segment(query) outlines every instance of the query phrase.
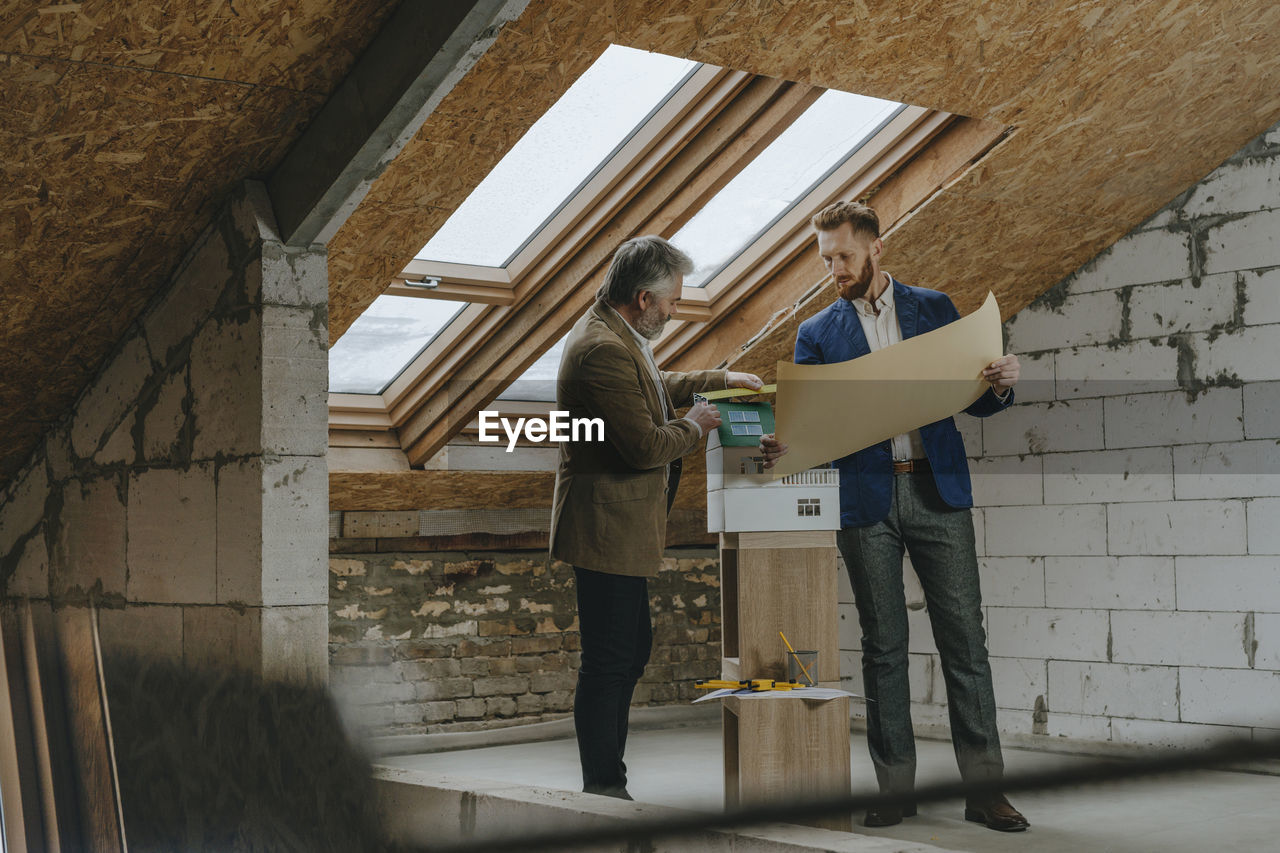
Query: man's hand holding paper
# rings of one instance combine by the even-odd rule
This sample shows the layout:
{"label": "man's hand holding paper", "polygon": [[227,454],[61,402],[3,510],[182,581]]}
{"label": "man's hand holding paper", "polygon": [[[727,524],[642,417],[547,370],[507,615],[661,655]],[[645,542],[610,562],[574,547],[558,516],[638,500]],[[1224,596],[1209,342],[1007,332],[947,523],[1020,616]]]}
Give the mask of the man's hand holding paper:
{"label": "man's hand holding paper", "polygon": [[946,418],[968,407],[990,387],[999,395],[1018,381],[1019,365],[1016,356],[1004,355],[999,309],[993,294],[989,294],[983,305],[973,313],[941,327],[849,361],[830,364],[778,363],[777,434],[785,437],[790,450],[785,455],[777,450],[785,445],[760,443],[776,479],[837,459],[897,435]]}

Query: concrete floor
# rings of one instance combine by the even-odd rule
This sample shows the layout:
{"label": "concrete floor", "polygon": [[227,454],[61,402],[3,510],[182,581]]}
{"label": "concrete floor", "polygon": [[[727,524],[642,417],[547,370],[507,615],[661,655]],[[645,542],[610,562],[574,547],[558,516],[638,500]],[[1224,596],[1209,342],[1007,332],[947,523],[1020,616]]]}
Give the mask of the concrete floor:
{"label": "concrete floor", "polygon": [[[1035,851],[1039,853],[1203,853],[1207,851],[1280,851],[1280,777],[1235,772],[1205,771],[1163,780],[1010,797],[1033,825],[1028,832],[1003,834],[963,820],[961,802],[927,805],[896,828],[874,829],[855,826],[860,833],[966,851]],[[719,810],[723,802],[721,734],[717,725],[632,732],[628,743],[629,790],[637,801],[690,809]],[[581,790],[575,741],[568,739],[380,759],[378,763],[556,789]],[[918,784],[958,780],[950,743],[920,739]],[[1074,756],[1005,748],[1006,767],[1010,773],[1052,769],[1091,760]],[[874,778],[863,737],[855,731],[852,750],[854,790],[866,790]]]}

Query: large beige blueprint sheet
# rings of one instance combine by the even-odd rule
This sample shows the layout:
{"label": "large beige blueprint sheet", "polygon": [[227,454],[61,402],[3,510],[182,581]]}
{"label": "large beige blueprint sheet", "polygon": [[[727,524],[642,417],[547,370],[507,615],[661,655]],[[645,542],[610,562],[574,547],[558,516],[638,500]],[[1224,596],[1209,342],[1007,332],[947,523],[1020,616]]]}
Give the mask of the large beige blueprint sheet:
{"label": "large beige blueprint sheet", "polygon": [[820,465],[962,411],[990,387],[980,372],[1003,354],[999,307],[993,294],[989,293],[983,305],[971,314],[945,326],[849,361],[823,365],[801,365],[778,361],[775,435],[790,448],[772,470],[775,479]]}

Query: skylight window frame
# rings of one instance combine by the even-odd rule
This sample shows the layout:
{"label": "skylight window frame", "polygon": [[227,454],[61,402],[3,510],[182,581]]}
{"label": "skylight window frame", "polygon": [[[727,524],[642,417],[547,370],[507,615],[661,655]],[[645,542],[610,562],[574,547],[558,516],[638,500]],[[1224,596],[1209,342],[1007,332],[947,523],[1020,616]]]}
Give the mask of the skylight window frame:
{"label": "skylight window frame", "polygon": [[862,198],[901,167],[958,117],[951,113],[905,104],[892,117],[760,234],[706,281],[703,287],[682,287],[680,308],[653,347],[655,359],[661,364],[676,357],[702,334],[701,324],[725,315],[803,249],[813,237],[808,221],[814,212],[836,200]]}
{"label": "skylight window frame", "polygon": [[895,156],[885,169],[876,170],[876,180],[858,182],[858,178],[864,175],[893,148],[929,119],[929,137],[950,118],[949,114],[910,105],[902,105],[869,136],[798,198],[796,202],[778,215],[737,253],[712,274],[700,288],[683,288],[684,299],[692,289],[706,292],[708,304],[714,305],[734,282],[742,279],[775,247],[799,230],[806,231],[810,217],[824,206],[839,198],[857,198],[902,164],[903,156]]}
{"label": "skylight window frame", "polygon": [[[416,357],[380,395],[343,395],[331,409],[331,427],[346,428],[344,414],[366,408],[353,406],[347,396],[377,397],[393,426],[401,422],[424,398],[438,390],[463,357],[468,339],[482,341],[502,311],[514,308],[531,292],[536,281],[552,274],[598,227],[611,211],[630,200],[651,174],[679,150],[682,144],[749,83],[754,75],[703,64],[693,69],[655,111],[615,150],[614,157],[597,170],[524,247],[507,269],[412,259],[384,293],[418,298],[463,299],[474,303],[436,336],[431,347]],[[438,277],[440,283],[428,289],[407,284]]]}
{"label": "skylight window frame", "polygon": [[[594,198],[613,180],[613,176],[606,175],[593,192],[592,186],[598,176],[607,170],[617,157],[626,156],[624,152],[630,146],[635,154],[647,148],[656,140],[652,135],[655,121],[669,102],[676,100],[679,94],[701,71],[703,80],[708,84],[715,80],[721,68],[696,62],[654,108],[599,162],[591,173],[579,183],[501,265],[502,269],[510,270],[514,264],[518,270],[525,270],[556,238],[554,229],[544,240],[543,235],[551,229],[562,212],[580,198]],[[670,114],[674,119],[683,108],[679,100]],[[630,143],[638,138],[642,140],[637,146]],[[584,210],[574,215],[575,220]],[[694,85],[695,90],[700,90],[700,86]]]}
{"label": "skylight window frame", "polygon": [[[687,76],[684,83],[546,223],[506,269],[413,260],[385,292],[422,298],[449,298],[470,300],[465,323],[456,321],[438,335],[434,346],[411,364],[383,395],[330,395],[330,429],[404,429],[413,421],[450,418],[447,398],[441,396],[450,378],[458,374],[505,322],[571,261],[613,215],[640,195],[648,181],[755,79],[751,74],[702,65]],[[955,116],[908,105],[759,235],[700,288],[686,288],[667,334],[654,345],[660,365],[677,358],[712,324],[767,281],[812,239],[806,221],[820,198],[835,183],[839,185],[828,199],[862,197],[902,166]],[[690,217],[662,212],[671,225],[657,232],[670,236]],[[489,406],[500,409],[538,404],[499,398]],[[409,286],[406,282],[438,277],[441,282],[429,289]],[[771,244],[783,224],[794,226],[779,245]],[[916,118],[916,123],[902,132],[903,115]],[[519,352],[505,354],[501,360],[511,365]],[[510,370],[497,365],[491,368],[507,376]]]}
{"label": "skylight window frame", "polygon": [[[459,322],[464,322],[463,315],[473,305],[461,304],[443,325],[424,342],[417,353],[404,364],[397,373],[384,383],[377,392],[364,392],[342,391],[332,393],[368,397],[382,397],[420,358],[432,352],[439,352],[439,347],[432,347],[435,343],[450,327]],[[405,292],[394,293],[384,292],[381,296],[399,296],[416,297],[420,295],[411,288],[406,288]],[[459,301],[453,299],[441,301]]]}
{"label": "skylight window frame", "polygon": [[922,110],[900,103],[895,109],[838,161],[800,193],[794,202],[778,213],[707,277],[703,285],[695,287],[687,286],[682,290],[704,290],[708,295],[708,303],[714,303],[716,295],[725,287],[726,279],[732,277],[724,274],[736,266],[742,266],[737,262],[759,244],[767,242],[770,235],[784,227],[784,233],[792,231],[798,214],[806,220],[812,215],[809,205],[813,196],[822,194],[822,189],[832,180],[843,182],[840,175],[858,171],[859,154],[869,146],[878,149],[882,135],[903,112],[911,109]]}
{"label": "skylight window frame", "polygon": [[672,91],[596,168],[521,245],[502,267],[494,267],[415,259],[406,264],[397,281],[419,281],[429,278],[440,278],[440,283],[428,298],[449,298],[456,288],[492,288],[513,291],[587,214],[591,212],[623,174],[677,126],[690,107],[724,84],[727,75],[739,80],[748,76],[699,62]]}

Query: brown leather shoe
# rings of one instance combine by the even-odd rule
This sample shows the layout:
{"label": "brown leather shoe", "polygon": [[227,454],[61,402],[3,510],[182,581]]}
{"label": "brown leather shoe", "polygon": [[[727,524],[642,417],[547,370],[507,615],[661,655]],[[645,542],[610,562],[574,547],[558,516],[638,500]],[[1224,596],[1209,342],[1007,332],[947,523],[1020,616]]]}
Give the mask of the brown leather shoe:
{"label": "brown leather shoe", "polygon": [[966,820],[985,824],[990,829],[1007,832],[1023,831],[1029,827],[1029,821],[1013,807],[1003,795],[998,795],[982,801],[967,801],[964,816]]}
{"label": "brown leather shoe", "polygon": [[917,813],[917,807],[913,802],[904,806],[886,806],[868,809],[864,818],[863,825],[867,827],[885,827],[899,824],[906,817],[914,817]]}

